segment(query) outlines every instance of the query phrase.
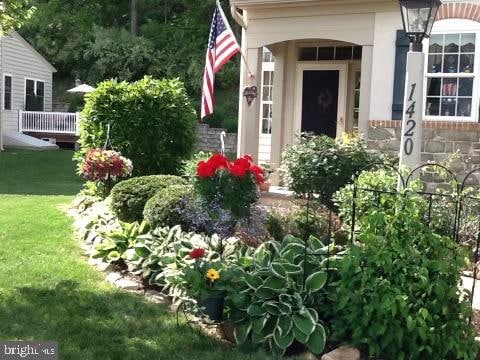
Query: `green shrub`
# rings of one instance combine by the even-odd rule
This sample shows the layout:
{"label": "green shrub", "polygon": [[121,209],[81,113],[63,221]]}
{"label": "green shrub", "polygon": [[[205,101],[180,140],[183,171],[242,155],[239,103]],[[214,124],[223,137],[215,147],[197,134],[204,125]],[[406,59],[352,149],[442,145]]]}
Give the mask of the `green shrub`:
{"label": "green shrub", "polygon": [[[398,175],[394,170],[388,169],[376,169],[365,171],[357,178],[357,191],[355,203],[356,209],[356,228],[362,226],[364,216],[373,208],[381,209],[387,214],[393,214],[395,210],[396,206]],[[431,197],[431,207],[429,196],[424,194],[417,194],[422,191],[423,185],[422,179],[409,182],[408,190],[414,194],[419,212],[418,216],[420,216],[425,222],[430,224],[431,229],[438,234],[446,236],[452,236],[454,227],[455,201],[453,197],[456,192],[439,189],[433,192],[434,196]],[[353,184],[349,184],[334,194],[334,201],[345,224],[350,225],[352,221],[352,214],[353,194],[354,188]],[[472,208],[468,204],[467,198],[462,201],[463,216],[467,221],[467,213]],[[452,183],[452,189],[456,188]],[[463,225],[466,221],[461,222]]]}
{"label": "green shrub", "polygon": [[124,255],[128,248],[132,246],[134,241],[137,237],[146,233],[149,231],[149,224],[143,221],[140,225],[137,221],[133,223],[120,223],[121,229],[102,234],[102,242],[95,247],[95,253],[92,258],[100,258],[107,262],[117,262],[124,259]]}
{"label": "green shrub", "polygon": [[181,176],[188,180],[191,184],[195,181],[197,176],[197,166],[200,161],[206,161],[211,157],[212,153],[200,151],[193,155],[190,159],[183,162],[181,171],[180,172]]}
{"label": "green shrub", "polygon": [[289,212],[280,214],[275,211],[271,211],[267,216],[266,223],[267,231],[273,239],[280,241],[288,234],[304,239],[308,239],[312,235],[322,239],[330,233],[330,234],[337,244],[344,244],[346,241],[346,235],[339,220],[338,216],[333,213],[331,214],[325,206],[311,203],[308,210],[306,204],[298,205],[291,208]]}
{"label": "green shrub", "polygon": [[147,202],[144,208],[143,214],[145,219],[154,227],[161,226],[174,226],[180,224],[182,220],[180,212],[180,209],[184,200],[189,193],[191,193],[192,189],[184,185],[171,185],[159,191],[151,198]]}
{"label": "green shrub", "polygon": [[115,185],[111,192],[111,208],[121,221],[128,222],[141,221],[143,218],[143,212],[146,202],[159,191],[171,185],[177,185],[186,184],[185,180],[177,176],[169,175],[153,175],[151,176],[137,177],[123,181]]}
{"label": "green shrub", "polygon": [[[393,171],[389,169],[375,169],[362,172],[357,180],[356,209],[356,216],[358,220],[373,207],[378,207],[387,212],[391,212],[395,207],[398,179],[398,175]],[[338,209],[340,215],[346,224],[351,224],[354,184],[348,184],[334,194],[333,199],[334,203]]]}
{"label": "green shrub", "polygon": [[353,245],[341,263],[336,291],[331,294],[335,297],[333,330],[336,340],[349,341],[356,346],[367,348],[370,356],[388,359],[475,359],[477,350],[474,339],[474,328],[467,323],[472,311],[467,297],[461,300],[459,287],[461,270],[465,265],[463,250],[448,237],[437,235],[427,226],[419,214],[423,207],[414,196],[400,196],[396,205],[401,210],[389,215],[382,209],[374,208],[365,215],[363,222],[368,225],[362,227],[358,236],[358,242]]}
{"label": "green shrub", "polygon": [[134,175],[173,174],[179,171],[182,161],[190,156],[195,146],[196,128],[196,118],[194,110],[187,97],[183,84],[178,80],[156,80],[147,77],[134,83],[106,81],[98,85],[95,91],[88,95],[80,127],[80,137],[79,141],[81,148],[79,156],[83,156],[88,149],[102,147],[106,140],[107,125],[111,124],[110,138],[111,144],[115,150],[119,151],[134,163]]}
{"label": "green shrub", "polygon": [[303,196],[310,194],[315,194],[319,196],[319,200],[327,205],[331,205],[331,198],[334,193],[352,180],[352,176],[369,164],[380,160],[379,156],[367,151],[365,143],[358,137],[347,137],[341,142],[326,136],[315,136],[311,137],[303,136],[298,139],[296,143],[287,147],[283,152],[281,168],[285,184],[298,195]]}
{"label": "green shrub", "polygon": [[323,290],[328,278],[326,263],[330,261],[326,257],[328,247],[312,236],[307,243],[307,251],[317,255],[305,257],[305,241],[289,235],[285,237],[281,243],[274,241],[262,244],[255,252],[249,266],[230,269],[233,273],[231,288],[228,293],[227,302],[230,320],[235,323],[235,337],[238,344],[242,344],[247,341],[268,346],[274,355],[282,356],[286,350],[295,340],[306,345],[314,354],[322,354],[326,341],[326,330],[318,310],[325,306],[325,294]]}

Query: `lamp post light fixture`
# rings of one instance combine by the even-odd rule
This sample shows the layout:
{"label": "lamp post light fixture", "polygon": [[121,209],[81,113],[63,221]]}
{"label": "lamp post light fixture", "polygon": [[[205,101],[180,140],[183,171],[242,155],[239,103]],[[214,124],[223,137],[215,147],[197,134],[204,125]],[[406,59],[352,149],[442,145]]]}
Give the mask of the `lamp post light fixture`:
{"label": "lamp post light fixture", "polygon": [[402,129],[400,155],[400,167],[406,167],[412,169],[421,164],[422,129],[423,109],[423,95],[424,73],[425,56],[422,50],[422,40],[429,37],[439,8],[442,4],[440,0],[399,0],[404,28],[406,35],[410,40],[410,50],[407,56],[407,68]]}

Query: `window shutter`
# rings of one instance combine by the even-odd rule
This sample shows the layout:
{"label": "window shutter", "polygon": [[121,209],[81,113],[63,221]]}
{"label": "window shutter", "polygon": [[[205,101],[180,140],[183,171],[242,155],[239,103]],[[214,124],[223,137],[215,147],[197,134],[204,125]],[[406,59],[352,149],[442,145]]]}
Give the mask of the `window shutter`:
{"label": "window shutter", "polygon": [[405,30],[397,30],[396,43],[395,70],[394,79],[394,83],[392,107],[392,120],[402,120],[403,114],[403,107],[405,87],[406,73],[407,54],[409,49],[409,40],[405,34]]}

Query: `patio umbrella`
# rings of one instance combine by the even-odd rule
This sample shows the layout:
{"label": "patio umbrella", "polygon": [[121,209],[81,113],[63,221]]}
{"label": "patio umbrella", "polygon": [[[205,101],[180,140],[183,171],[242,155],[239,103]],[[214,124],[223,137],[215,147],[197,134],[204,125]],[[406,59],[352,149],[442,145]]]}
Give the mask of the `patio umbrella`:
{"label": "patio umbrella", "polygon": [[95,90],[93,87],[86,84],[81,84],[71,89],[67,90],[67,92],[74,93],[89,93]]}

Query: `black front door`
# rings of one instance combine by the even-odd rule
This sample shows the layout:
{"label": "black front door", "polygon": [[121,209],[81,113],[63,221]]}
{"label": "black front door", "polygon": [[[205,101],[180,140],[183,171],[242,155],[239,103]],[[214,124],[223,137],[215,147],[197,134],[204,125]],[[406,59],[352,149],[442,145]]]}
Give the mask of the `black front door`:
{"label": "black front door", "polygon": [[303,88],[302,111],[302,123],[301,128],[302,132],[309,132],[318,135],[326,135],[332,137],[336,137],[336,133],[338,110],[339,80],[340,72],[337,70],[305,70],[303,73]]}

